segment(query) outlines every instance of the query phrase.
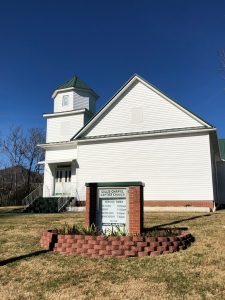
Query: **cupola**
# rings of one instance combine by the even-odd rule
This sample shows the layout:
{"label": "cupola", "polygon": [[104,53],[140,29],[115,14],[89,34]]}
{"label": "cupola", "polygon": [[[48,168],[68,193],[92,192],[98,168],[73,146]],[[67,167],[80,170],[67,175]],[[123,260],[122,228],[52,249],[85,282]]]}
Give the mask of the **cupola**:
{"label": "cupola", "polygon": [[86,109],[93,114],[97,113],[96,112],[96,101],[99,97],[89,86],[76,75],[69,80],[58,86],[55,90],[52,96],[54,100],[54,112],[62,112],[82,109]]}

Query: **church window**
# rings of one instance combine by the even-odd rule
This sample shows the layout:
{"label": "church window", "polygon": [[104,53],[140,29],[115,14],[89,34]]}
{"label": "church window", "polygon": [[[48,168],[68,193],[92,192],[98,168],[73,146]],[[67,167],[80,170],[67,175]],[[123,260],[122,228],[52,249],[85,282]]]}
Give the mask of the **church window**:
{"label": "church window", "polygon": [[69,96],[67,95],[63,95],[62,102],[62,106],[67,106],[69,103]]}

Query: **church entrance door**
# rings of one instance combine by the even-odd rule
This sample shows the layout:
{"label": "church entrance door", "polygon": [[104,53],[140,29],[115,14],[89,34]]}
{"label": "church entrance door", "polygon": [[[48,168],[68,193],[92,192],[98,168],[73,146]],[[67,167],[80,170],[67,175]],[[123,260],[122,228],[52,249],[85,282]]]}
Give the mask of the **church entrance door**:
{"label": "church entrance door", "polygon": [[57,196],[61,195],[70,196],[71,194],[71,166],[59,166],[56,168],[55,185],[55,195]]}

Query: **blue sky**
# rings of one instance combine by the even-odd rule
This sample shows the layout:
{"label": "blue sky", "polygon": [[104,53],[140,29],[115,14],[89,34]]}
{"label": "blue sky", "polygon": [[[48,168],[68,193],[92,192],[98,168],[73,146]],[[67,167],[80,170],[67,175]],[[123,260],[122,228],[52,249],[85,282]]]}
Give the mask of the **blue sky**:
{"label": "blue sky", "polygon": [[0,129],[3,135],[7,133],[8,128],[13,125],[21,125],[25,128],[34,127],[45,127],[45,121],[42,117],[43,112],[52,112],[53,106],[51,95],[55,87],[76,74],[99,94],[98,109],[136,72],[164,92],[218,128],[219,137],[225,137],[225,80],[220,69],[219,51],[225,47],[225,1],[219,0],[147,0],[81,1],[32,1],[13,1],[1,1],[0,17]]}

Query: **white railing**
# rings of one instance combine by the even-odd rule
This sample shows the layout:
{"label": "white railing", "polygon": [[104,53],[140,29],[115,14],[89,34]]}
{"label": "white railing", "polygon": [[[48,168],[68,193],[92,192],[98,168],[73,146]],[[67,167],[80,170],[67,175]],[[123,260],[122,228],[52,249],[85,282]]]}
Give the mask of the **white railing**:
{"label": "white railing", "polygon": [[59,212],[66,206],[68,202],[71,198],[71,196],[66,196],[68,197],[62,196],[59,198],[58,199],[58,212]]}
{"label": "white railing", "polygon": [[23,205],[28,206],[29,206],[38,198],[43,196],[43,184],[40,184],[39,186],[28,195],[22,200]]}

